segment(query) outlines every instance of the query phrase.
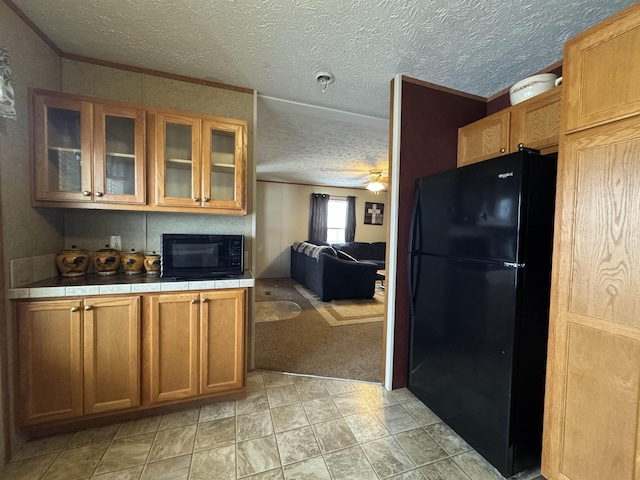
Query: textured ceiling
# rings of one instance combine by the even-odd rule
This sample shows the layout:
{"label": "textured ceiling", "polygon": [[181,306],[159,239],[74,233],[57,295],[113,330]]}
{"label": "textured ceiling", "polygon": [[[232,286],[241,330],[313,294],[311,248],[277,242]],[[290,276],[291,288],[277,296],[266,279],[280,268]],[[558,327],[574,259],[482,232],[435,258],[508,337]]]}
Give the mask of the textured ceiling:
{"label": "textured ceiling", "polygon": [[[632,0],[208,0],[160,1],[138,0],[12,0],[63,52],[257,89],[260,95],[380,118],[389,117],[389,81],[398,73],[473,94],[487,97],[562,59],[562,45],[567,39],[630,4]],[[382,153],[386,156],[387,131],[379,140],[380,129],[359,128],[356,116],[344,125],[326,120],[313,121],[313,107],[294,121],[291,111],[283,118],[272,120],[278,109],[262,112],[263,102],[259,102],[258,123],[263,126],[262,117],[271,115],[273,128],[268,134],[284,134],[282,145],[276,145],[278,139],[259,134],[256,152],[259,179],[278,171],[276,154],[291,160],[304,157],[307,166],[319,165],[333,172],[340,166],[332,157],[346,163],[347,168],[374,167]],[[332,72],[336,79],[323,94],[314,76],[320,69]],[[286,180],[310,183],[292,174],[297,168],[290,168]],[[302,131],[302,126],[313,125],[315,134]],[[299,142],[314,142],[315,148]],[[324,135],[325,145],[317,144]]]}

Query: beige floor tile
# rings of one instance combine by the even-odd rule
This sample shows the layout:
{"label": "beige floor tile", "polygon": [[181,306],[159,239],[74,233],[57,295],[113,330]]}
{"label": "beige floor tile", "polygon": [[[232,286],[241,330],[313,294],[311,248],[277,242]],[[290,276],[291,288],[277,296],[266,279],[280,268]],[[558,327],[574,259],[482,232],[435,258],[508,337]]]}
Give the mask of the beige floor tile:
{"label": "beige floor tile", "polygon": [[115,438],[121,438],[140,435],[155,432],[157,431],[162,417],[160,416],[155,416],[126,422],[122,423],[115,436]]}
{"label": "beige floor tile", "polygon": [[113,439],[119,428],[120,424],[111,425],[79,431],[73,437],[66,447],[67,450],[70,449],[109,442]]}
{"label": "beige floor tile", "polygon": [[318,423],[334,419],[341,418],[341,414],[334,403],[331,399],[318,399],[302,403],[308,419],[311,424]]}
{"label": "beige floor tile", "polygon": [[357,444],[356,440],[344,419],[341,418],[313,425],[312,427],[318,441],[320,447],[323,453],[327,453],[335,451]]}
{"label": "beige floor tile", "polygon": [[200,407],[176,412],[163,415],[159,426],[159,430],[163,430],[195,424],[198,422],[199,417]]}
{"label": "beige floor tile", "polygon": [[188,478],[191,464],[191,455],[186,455],[167,459],[157,462],[146,464],[140,480],[187,480]]}
{"label": "beige floor tile", "polygon": [[62,451],[44,475],[43,480],[74,480],[87,478],[91,476],[101,459],[109,444],[104,442],[103,444],[93,445]]}
{"label": "beige floor tile", "polygon": [[218,419],[232,417],[236,415],[236,401],[224,402],[213,403],[201,407],[200,411],[199,422],[205,422]]}
{"label": "beige floor tile", "polygon": [[269,409],[269,405],[266,390],[260,390],[254,392],[248,393],[245,399],[237,400],[236,403],[236,415],[240,415]]}
{"label": "beige floor tile", "polygon": [[290,430],[276,434],[276,438],[282,464],[285,465],[302,461],[320,455],[321,452],[312,429],[309,425],[298,429]]}
{"label": "beige floor tile", "polygon": [[373,468],[380,478],[385,478],[417,468],[416,466],[398,443],[393,437],[386,437],[381,439],[375,440],[361,445],[362,449]]}
{"label": "beige floor tile", "polygon": [[274,433],[272,420],[270,411],[266,410],[243,415],[236,416],[236,439],[239,442],[269,435]]}
{"label": "beige floor tile", "polygon": [[329,393],[324,385],[320,380],[316,382],[303,382],[295,383],[296,390],[302,401],[307,401],[317,399],[325,398],[330,396]]}
{"label": "beige floor tile", "polygon": [[227,445],[236,443],[236,421],[235,417],[231,417],[208,422],[200,423],[197,430],[194,451],[207,450]]}
{"label": "beige floor tile", "polygon": [[209,480],[213,479],[220,480],[236,480],[236,445],[226,446],[194,453],[192,461],[191,472],[189,480]]}
{"label": "beige floor tile", "polygon": [[266,388],[272,388],[276,387],[289,385],[293,385],[292,377],[293,376],[275,372],[263,372],[263,376],[264,384]]}
{"label": "beige floor tile", "polygon": [[284,476],[282,468],[276,468],[278,469],[271,470],[254,475],[249,477],[244,477],[246,478],[242,480],[284,480]]}
{"label": "beige floor tile", "polygon": [[414,394],[406,388],[402,388],[396,389],[390,392],[399,403],[404,403],[417,400]]}
{"label": "beige floor tile", "polygon": [[433,438],[428,434],[424,428],[419,428],[394,435],[395,439],[402,447],[416,465],[420,466],[440,460],[449,456]]}
{"label": "beige floor tile", "polygon": [[238,477],[253,475],[274,469],[280,466],[280,459],[275,438],[272,434],[271,436],[263,437],[237,443],[237,469]]}
{"label": "beige floor tile", "polygon": [[278,433],[283,431],[297,428],[309,425],[309,421],[306,415],[303,407],[301,403],[296,403],[271,409],[271,415],[275,432]]}
{"label": "beige floor tile", "polygon": [[294,385],[292,384],[271,388],[267,388],[267,395],[270,408],[273,408],[302,401]]}
{"label": "beige floor tile", "polygon": [[503,480],[502,475],[480,455],[474,451],[469,451],[452,457],[457,464],[474,480]]}
{"label": "beige floor tile", "polygon": [[389,406],[399,404],[398,400],[389,392],[381,386],[379,388],[364,390],[362,391],[362,395],[366,401],[372,409],[377,409]]}
{"label": "beige floor tile", "polygon": [[426,480],[472,480],[456,463],[452,458],[446,458],[446,459],[424,466],[419,469]]}
{"label": "beige floor tile", "polygon": [[402,405],[407,412],[422,426],[431,425],[442,421],[434,412],[421,402],[418,400],[411,400],[413,401],[403,402]]}
{"label": "beige floor tile", "polygon": [[144,468],[144,465],[140,465],[138,466],[114,472],[107,473],[91,477],[91,480],[138,480],[140,477]]}
{"label": "beige floor tile", "polygon": [[155,433],[148,433],[141,435],[115,439],[108,448],[95,471],[95,475],[109,472],[113,472],[144,464],[146,460],[154,439]]}
{"label": "beige floor tile", "polygon": [[329,394],[333,396],[355,391],[356,390],[352,383],[348,381],[336,380],[325,380],[324,383],[327,390]]}
{"label": "beige floor tile", "polygon": [[387,480],[425,480],[425,477],[421,474],[419,470],[415,469],[417,470],[413,470],[389,477]]}
{"label": "beige floor tile", "polygon": [[167,430],[162,430],[157,433],[147,460],[147,462],[153,462],[192,453],[194,445],[197,425],[187,425],[189,426],[175,428]]}
{"label": "beige floor tile", "polygon": [[39,439],[30,441],[24,445],[14,454],[12,459],[15,460],[27,458],[63,450],[74,436],[73,432],[68,434],[58,435]]}
{"label": "beige floor tile", "polygon": [[325,462],[333,480],[377,480],[378,477],[359,446],[355,446],[325,455]]}
{"label": "beige floor tile", "polygon": [[353,415],[356,414],[369,412],[373,411],[370,405],[366,400],[364,396],[361,392],[356,390],[356,391],[338,395],[334,395],[332,398],[338,409],[343,416]]}
{"label": "beige floor tile", "polygon": [[57,457],[59,453],[52,453],[43,455],[11,462],[2,469],[0,469],[0,478],[28,480],[37,480],[41,478],[44,473],[54,461]]}
{"label": "beige floor tile", "polygon": [[283,467],[285,480],[305,480],[309,479],[320,480],[331,480],[331,477],[324,461],[322,457],[317,457],[309,459]]}
{"label": "beige floor tile", "polygon": [[417,428],[420,426],[413,418],[403,407],[402,405],[398,404],[373,411],[392,434]]}
{"label": "beige floor tile", "polygon": [[343,417],[346,423],[347,423],[358,443],[363,443],[390,435],[390,433],[384,425],[373,412],[363,413]]}
{"label": "beige floor tile", "polygon": [[442,447],[449,455],[456,455],[471,450],[471,446],[448,426],[441,422],[436,424],[426,426],[425,429]]}

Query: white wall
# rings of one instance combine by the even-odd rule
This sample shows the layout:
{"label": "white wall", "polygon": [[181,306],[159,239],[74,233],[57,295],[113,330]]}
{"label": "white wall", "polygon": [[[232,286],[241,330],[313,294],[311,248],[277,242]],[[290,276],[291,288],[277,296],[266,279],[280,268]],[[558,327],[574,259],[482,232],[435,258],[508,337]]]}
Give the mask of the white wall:
{"label": "white wall", "polygon": [[308,240],[309,202],[311,193],[326,193],[330,195],[345,197],[349,195],[356,196],[356,216],[357,222],[355,240],[363,242],[385,242],[387,217],[383,221],[383,225],[364,225],[365,202],[381,203],[385,205],[385,214],[387,207],[387,192],[381,192],[377,195],[364,189],[353,189],[280,183],[257,181],[257,208],[256,215],[257,225],[256,240],[257,244],[255,277],[260,278],[290,277],[290,247],[294,241]]}

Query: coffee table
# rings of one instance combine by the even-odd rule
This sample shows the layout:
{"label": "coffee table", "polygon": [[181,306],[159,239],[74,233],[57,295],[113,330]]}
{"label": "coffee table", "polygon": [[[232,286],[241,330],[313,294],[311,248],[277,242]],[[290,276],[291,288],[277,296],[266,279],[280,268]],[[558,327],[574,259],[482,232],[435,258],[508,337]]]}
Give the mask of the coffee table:
{"label": "coffee table", "polygon": [[377,270],[376,273],[376,280],[380,280],[381,282],[380,288],[383,289],[385,289],[385,285],[384,285],[386,274],[386,270]]}

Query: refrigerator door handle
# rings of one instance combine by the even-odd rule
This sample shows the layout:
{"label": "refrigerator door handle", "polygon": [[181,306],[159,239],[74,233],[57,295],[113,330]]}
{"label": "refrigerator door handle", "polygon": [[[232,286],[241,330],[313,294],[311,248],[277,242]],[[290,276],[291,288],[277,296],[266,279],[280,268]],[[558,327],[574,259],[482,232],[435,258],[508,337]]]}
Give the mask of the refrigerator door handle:
{"label": "refrigerator door handle", "polygon": [[410,316],[414,316],[415,304],[415,296],[418,288],[417,281],[419,273],[416,268],[416,264],[417,260],[414,254],[416,247],[416,242],[421,242],[419,235],[422,229],[421,219],[420,191],[416,184],[410,232],[409,245],[409,266],[408,270],[410,294]]}

